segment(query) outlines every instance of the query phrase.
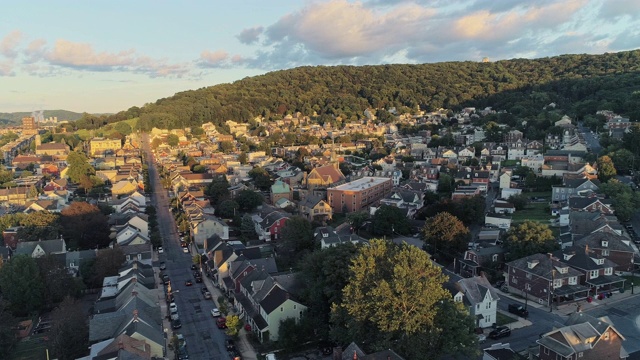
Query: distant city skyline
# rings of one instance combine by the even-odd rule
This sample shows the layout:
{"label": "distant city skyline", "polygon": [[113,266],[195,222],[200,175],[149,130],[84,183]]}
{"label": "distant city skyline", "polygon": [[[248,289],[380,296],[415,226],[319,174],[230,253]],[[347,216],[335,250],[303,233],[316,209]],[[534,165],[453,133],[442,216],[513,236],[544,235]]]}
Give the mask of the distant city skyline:
{"label": "distant city skyline", "polygon": [[339,0],[305,1],[301,0],[187,1],[118,0],[81,2],[32,0],[28,1],[8,0],[3,3],[3,20],[0,24],[0,112],[32,111],[44,109],[62,109],[79,112],[113,113],[171,96],[175,93],[233,81],[272,71],[308,65],[369,65],[395,63],[415,64],[448,61],[481,61],[486,56],[492,61],[515,58],[535,58],[567,54],[596,54],[640,48],[640,0],[449,0],[371,0],[355,1]]}

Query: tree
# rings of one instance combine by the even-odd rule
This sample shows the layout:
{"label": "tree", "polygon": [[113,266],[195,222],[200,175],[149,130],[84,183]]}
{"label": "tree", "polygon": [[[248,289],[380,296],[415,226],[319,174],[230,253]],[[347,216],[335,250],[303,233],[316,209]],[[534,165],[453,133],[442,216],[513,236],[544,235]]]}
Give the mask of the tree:
{"label": "tree", "polygon": [[469,237],[469,229],[456,217],[447,212],[441,212],[435,216],[427,219],[422,230],[424,237],[425,243],[431,247],[433,254],[442,253],[447,259],[452,259],[467,248]]}
{"label": "tree", "polygon": [[73,360],[87,355],[89,342],[89,327],[86,318],[87,314],[78,310],[82,308],[82,304],[68,296],[52,313],[51,349],[54,356],[62,360]]}
{"label": "tree", "polygon": [[339,342],[365,341],[385,347],[405,336],[417,334],[425,328],[433,326],[437,311],[437,304],[451,297],[442,285],[448,278],[441,273],[440,268],[434,265],[427,253],[413,246],[405,244],[400,245],[382,240],[371,240],[368,246],[360,247],[349,269],[351,275],[343,291],[342,304],[335,304],[332,309],[332,321],[341,320],[337,309],[343,309],[346,323],[334,325],[345,326],[347,338],[342,338]]}
{"label": "tree", "polygon": [[192,128],[191,129],[191,134],[196,137],[199,137],[205,134],[205,132],[203,128],[201,127],[194,127]]}
{"label": "tree", "polygon": [[23,316],[33,312],[41,310],[44,302],[43,299],[44,288],[42,279],[40,275],[38,267],[34,259],[27,255],[16,255],[6,264],[0,269],[0,286],[4,297],[9,301],[11,309],[14,315]]}
{"label": "tree", "polygon": [[403,211],[399,208],[387,205],[382,205],[376,211],[372,219],[372,232],[376,235],[384,235],[391,236],[395,233],[404,235],[410,233],[410,225]]}
{"label": "tree", "polygon": [[228,199],[219,203],[218,207],[217,208],[217,215],[224,218],[232,218],[235,216],[235,212],[239,209],[239,206],[237,202],[233,200]]}
{"label": "tree", "polygon": [[227,335],[234,337],[238,335],[238,333],[242,326],[242,321],[239,316],[235,315],[231,315],[226,317],[226,323],[227,327],[226,331],[225,331]]}
{"label": "tree", "polygon": [[9,312],[7,306],[6,301],[0,299],[0,358],[9,359],[14,346],[17,342],[17,340],[15,328],[18,324],[18,320]]}
{"label": "tree", "polygon": [[73,183],[80,183],[83,177],[87,177],[91,175],[95,175],[95,170],[88,162],[88,160],[84,154],[80,152],[75,151],[68,154],[66,161],[68,165],[67,175]]}
{"label": "tree", "polygon": [[281,231],[279,238],[278,254],[288,266],[294,265],[295,260],[300,258],[308,253],[312,252],[315,247],[315,243],[313,237],[313,229],[310,222],[306,218],[299,216],[293,216],[287,220]]}
{"label": "tree", "polygon": [[124,253],[120,247],[116,247],[112,248],[108,248],[99,250],[92,268],[92,277],[89,282],[95,287],[101,287],[103,282],[104,277],[113,276],[117,275],[120,268],[124,263],[126,259]]}
{"label": "tree", "polygon": [[614,206],[616,216],[622,221],[629,221],[639,206],[640,208],[640,192],[634,191],[628,186],[615,179],[610,179],[607,183],[601,184],[600,189],[602,192],[613,200],[613,208]]}
{"label": "tree", "polygon": [[110,242],[109,233],[108,219],[97,206],[84,202],[73,202],[61,211],[61,224],[64,230],[65,237],[67,240],[70,248],[90,249],[101,248],[108,246]]}
{"label": "tree", "polygon": [[368,212],[364,211],[359,211],[361,212],[356,212],[347,214],[347,221],[350,225],[351,223],[352,231],[353,232],[357,232],[365,223],[369,218],[369,216]]}
{"label": "tree", "polygon": [[229,194],[229,184],[225,176],[220,176],[214,178],[204,191],[205,195],[209,198],[210,202],[213,206],[216,206],[224,199],[228,198]]}
{"label": "tree", "polygon": [[228,154],[234,151],[235,150],[235,146],[232,142],[228,141],[223,141],[219,143],[219,148],[223,153]]}
{"label": "tree", "polygon": [[598,171],[598,178],[601,182],[605,182],[617,175],[616,169],[610,157],[605,155],[597,159]]}
{"label": "tree", "polygon": [[55,257],[50,255],[47,255],[36,259],[40,274],[40,276],[43,281],[43,289],[44,303],[48,308],[60,302],[68,296],[76,296],[78,288],[77,284],[65,266]]}
{"label": "tree", "polygon": [[249,212],[256,208],[264,202],[264,198],[261,194],[251,190],[246,189],[239,192],[235,199],[240,208],[245,211]]}
{"label": "tree", "polygon": [[246,214],[242,217],[240,229],[241,235],[242,240],[246,243],[248,241],[253,240],[257,238],[257,234],[255,230],[255,226],[250,214]]}
{"label": "tree", "polygon": [[179,138],[177,135],[173,134],[169,134],[166,139],[168,145],[172,147],[176,147],[179,143]]}
{"label": "tree", "polygon": [[508,251],[509,259],[519,259],[534,254],[551,252],[559,248],[552,231],[547,225],[533,221],[528,220],[512,228],[507,234],[505,245]]}
{"label": "tree", "polygon": [[442,173],[439,176],[437,192],[447,193],[451,193],[452,192],[454,188],[453,179],[450,175]]}
{"label": "tree", "polygon": [[243,165],[247,164],[248,162],[248,157],[246,153],[246,152],[242,151],[238,156],[238,161]]}
{"label": "tree", "polygon": [[347,284],[350,276],[349,267],[358,250],[354,244],[347,242],[323,250],[310,253],[299,262],[298,280],[303,284],[301,296],[304,303],[308,305],[306,316],[312,321],[320,339],[328,340],[330,333],[329,323],[332,304],[342,304],[342,290]]}
{"label": "tree", "polygon": [[264,168],[260,167],[255,167],[247,174],[253,179],[255,186],[264,191],[269,190],[269,189],[273,183],[269,174]]}
{"label": "tree", "polygon": [[528,204],[529,203],[529,199],[527,195],[523,194],[516,194],[518,195],[513,195],[508,198],[508,201],[514,205],[516,211],[517,210],[521,210],[525,208]]}
{"label": "tree", "polygon": [[37,211],[21,217],[18,224],[21,226],[18,232],[18,237],[24,241],[50,240],[59,238],[62,231],[60,223],[60,217],[58,214],[45,211]]}
{"label": "tree", "polygon": [[158,136],[151,141],[151,148],[154,150],[158,148],[162,143],[162,141]]}

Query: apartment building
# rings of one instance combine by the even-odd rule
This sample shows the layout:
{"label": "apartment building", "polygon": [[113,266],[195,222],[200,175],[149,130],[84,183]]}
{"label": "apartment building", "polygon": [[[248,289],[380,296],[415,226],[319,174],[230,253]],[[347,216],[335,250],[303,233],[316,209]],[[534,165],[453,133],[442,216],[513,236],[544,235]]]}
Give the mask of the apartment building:
{"label": "apartment building", "polygon": [[334,210],[335,213],[347,213],[360,211],[377,202],[391,193],[393,186],[393,182],[391,178],[373,177],[364,177],[348,183],[333,187],[327,189],[327,196],[329,204]]}

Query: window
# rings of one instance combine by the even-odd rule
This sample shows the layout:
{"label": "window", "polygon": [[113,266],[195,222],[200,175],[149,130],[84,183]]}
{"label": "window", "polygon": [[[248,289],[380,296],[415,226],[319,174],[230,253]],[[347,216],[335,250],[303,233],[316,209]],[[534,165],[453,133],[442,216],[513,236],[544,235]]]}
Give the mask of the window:
{"label": "window", "polygon": [[293,308],[294,309],[296,309],[296,305],[294,303]]}
{"label": "window", "polygon": [[562,279],[556,279],[558,280],[554,280],[553,284],[553,288],[557,288],[561,287],[563,282]]}
{"label": "window", "polygon": [[544,354],[548,355],[549,353],[549,349],[545,347],[544,348]]}
{"label": "window", "polygon": [[283,312],[283,307],[280,308],[281,312]]}
{"label": "window", "polygon": [[514,275],[514,277],[512,277],[512,283],[517,284],[517,279]]}
{"label": "window", "polygon": [[605,268],[604,274],[607,275],[611,275],[613,274],[613,270],[610,266],[609,268]]}
{"label": "window", "polygon": [[575,277],[570,277],[568,281],[569,285],[576,285],[577,283],[577,277],[573,276]]}
{"label": "window", "polygon": [[583,356],[583,352],[579,352],[578,354],[578,358],[582,358]]}
{"label": "window", "polygon": [[531,284],[526,284],[525,286],[525,290],[530,291],[531,291]]}
{"label": "window", "polygon": [[487,302],[486,305],[486,309],[488,309],[486,310],[491,309],[492,304],[491,302]]}
{"label": "window", "polygon": [[477,304],[476,307],[476,308],[479,312],[480,308],[480,304]]}
{"label": "window", "polygon": [[492,260],[493,262],[497,262],[498,260],[498,254],[494,254],[493,256],[492,254]]}
{"label": "window", "polygon": [[608,249],[606,250],[602,250],[602,256],[609,256],[609,251]]}
{"label": "window", "polygon": [[597,270],[591,270],[589,273],[589,278],[592,279],[597,278],[599,275],[599,271]]}
{"label": "window", "polygon": [[560,354],[556,354],[556,360],[565,360],[565,357],[561,356]]}

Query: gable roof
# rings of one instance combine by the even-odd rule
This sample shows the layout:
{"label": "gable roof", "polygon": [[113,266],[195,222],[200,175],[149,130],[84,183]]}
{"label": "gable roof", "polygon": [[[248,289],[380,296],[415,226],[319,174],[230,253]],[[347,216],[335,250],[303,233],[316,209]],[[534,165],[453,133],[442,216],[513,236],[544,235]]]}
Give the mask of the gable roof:
{"label": "gable roof", "polygon": [[613,251],[619,251],[633,253],[635,252],[631,246],[629,239],[623,236],[618,235],[604,232],[594,232],[594,233],[587,235],[582,238],[578,240],[574,241],[574,244],[582,247],[587,246],[593,249],[603,249],[602,241],[607,241],[607,245],[606,249]]}

